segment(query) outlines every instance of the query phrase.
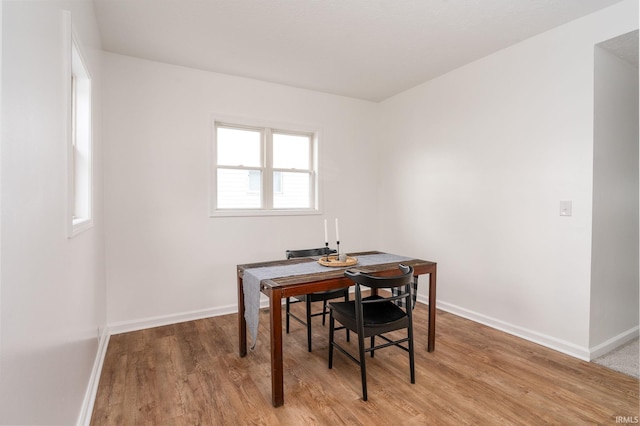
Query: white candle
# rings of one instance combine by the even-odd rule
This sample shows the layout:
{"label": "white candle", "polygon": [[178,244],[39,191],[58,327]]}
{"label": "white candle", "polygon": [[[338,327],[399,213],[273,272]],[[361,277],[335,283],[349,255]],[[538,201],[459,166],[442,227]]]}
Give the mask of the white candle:
{"label": "white candle", "polygon": [[338,222],[338,218],[335,219],[336,236],[336,240],[339,241],[340,241],[339,232]]}
{"label": "white candle", "polygon": [[329,240],[328,239],[327,222],[326,218],[324,221],[324,231],[325,239],[325,243],[328,243]]}

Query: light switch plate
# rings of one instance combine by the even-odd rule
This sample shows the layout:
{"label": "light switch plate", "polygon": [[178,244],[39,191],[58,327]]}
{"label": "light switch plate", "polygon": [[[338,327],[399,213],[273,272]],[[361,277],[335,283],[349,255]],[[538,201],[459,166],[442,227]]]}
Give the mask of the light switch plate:
{"label": "light switch plate", "polygon": [[568,200],[564,201],[560,201],[560,216],[572,216],[572,202],[571,200]]}

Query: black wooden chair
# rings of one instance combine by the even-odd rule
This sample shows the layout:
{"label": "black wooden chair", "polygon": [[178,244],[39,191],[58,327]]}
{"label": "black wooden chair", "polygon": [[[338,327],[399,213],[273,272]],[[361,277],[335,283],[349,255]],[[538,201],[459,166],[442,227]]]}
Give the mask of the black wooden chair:
{"label": "black wooden chair", "polygon": [[[363,400],[367,401],[366,370],[365,353],[370,352],[373,358],[375,350],[396,345],[409,353],[410,377],[411,383],[415,383],[414,350],[412,313],[413,307],[412,299],[413,289],[413,267],[399,264],[400,275],[381,277],[374,276],[359,272],[345,271],[345,275],[355,282],[355,300],[346,302],[329,302],[330,318],[328,367],[332,368],[334,346],[361,367],[361,373]],[[359,357],[357,359],[343,347],[334,341],[334,331],[343,328],[356,332],[358,336]],[[393,295],[390,291],[384,295],[374,295],[362,298],[362,286],[374,289],[401,289],[400,293]],[[383,334],[402,329],[408,330],[405,338],[392,339]],[[376,345],[375,340],[376,335],[384,340],[383,344]],[[370,345],[365,349],[365,341],[366,337],[370,337]],[[342,327],[335,327],[335,320],[341,323]],[[402,307],[394,302],[403,300]]]}
{"label": "black wooden chair", "polygon": [[[312,352],[312,337],[311,318],[322,315],[322,324],[324,325],[326,321],[327,305],[327,301],[341,297],[348,302],[348,287],[338,289],[319,292],[293,297],[295,300],[291,301],[289,297],[286,298],[286,333],[289,333],[290,325],[290,317],[306,326],[307,331],[308,351]],[[287,259],[302,257],[319,256],[335,253],[337,251],[324,246],[324,248],[296,250],[287,250],[286,255]],[[290,304],[304,301],[306,305],[306,320],[298,317],[290,311]],[[311,303],[323,301],[322,312],[312,313]]]}

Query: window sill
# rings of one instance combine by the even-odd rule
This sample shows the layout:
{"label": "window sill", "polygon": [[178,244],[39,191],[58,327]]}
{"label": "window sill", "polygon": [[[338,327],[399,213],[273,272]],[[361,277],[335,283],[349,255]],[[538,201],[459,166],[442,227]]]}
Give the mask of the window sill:
{"label": "window sill", "polygon": [[249,209],[219,209],[210,213],[210,217],[249,217],[272,216],[295,216],[318,215],[322,214],[321,210],[313,209],[276,209],[272,210],[256,209],[255,210]]}
{"label": "window sill", "polygon": [[69,238],[72,238],[81,233],[93,227],[93,222],[91,218],[76,218],[72,220],[71,228]]}

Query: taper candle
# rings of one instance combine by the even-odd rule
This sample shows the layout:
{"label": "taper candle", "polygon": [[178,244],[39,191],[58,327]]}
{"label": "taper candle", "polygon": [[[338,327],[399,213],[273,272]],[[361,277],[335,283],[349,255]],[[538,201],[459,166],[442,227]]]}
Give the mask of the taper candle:
{"label": "taper candle", "polygon": [[339,241],[340,241],[339,233],[338,218],[336,218],[335,221],[336,236],[336,240]]}
{"label": "taper candle", "polygon": [[325,239],[325,243],[328,243],[329,240],[328,239],[327,222],[326,218],[324,221],[324,231]]}

